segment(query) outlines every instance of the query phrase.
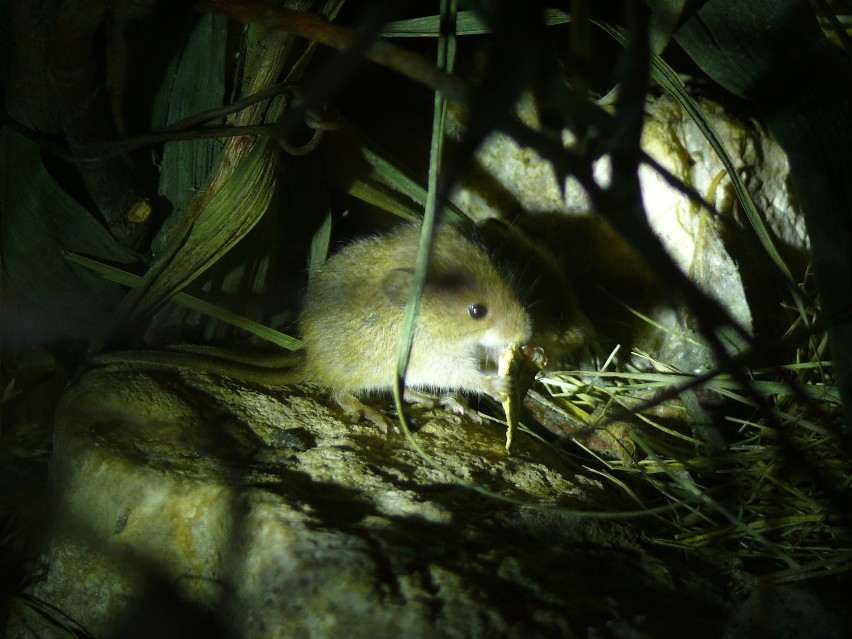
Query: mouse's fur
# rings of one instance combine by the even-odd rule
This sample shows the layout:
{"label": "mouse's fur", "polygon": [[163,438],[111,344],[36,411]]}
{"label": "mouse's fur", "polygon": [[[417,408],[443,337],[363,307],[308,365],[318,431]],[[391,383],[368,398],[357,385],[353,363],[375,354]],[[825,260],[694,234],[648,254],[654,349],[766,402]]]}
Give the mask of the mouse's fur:
{"label": "mouse's fur", "polygon": [[[309,284],[299,325],[305,347],[305,357],[290,370],[256,367],[197,353],[126,353],[95,357],[93,361],[131,361],[192,368],[267,385],[285,385],[308,381],[316,382],[329,389],[336,400],[348,412],[362,414],[380,425],[386,425],[385,417],[357,401],[356,396],[391,389],[395,379],[397,356],[405,308],[412,284],[420,231],[419,226],[405,225],[387,234],[354,241],[328,260]],[[436,233],[426,285],[422,298],[405,388],[432,391],[466,391],[496,396],[508,389],[508,380],[484,370],[486,360],[493,362],[510,343],[522,343],[531,336],[530,318],[509,285],[481,248],[452,227],[442,226]]]}
{"label": "mouse's fur", "polygon": [[[310,285],[299,324],[307,355],[305,375],[332,389],[359,394],[368,391],[389,389],[393,384],[404,311],[412,284],[420,230],[417,226],[404,226],[390,234],[361,240],[349,245],[328,261]],[[520,343],[530,337],[530,319],[511,289],[480,247],[462,236],[455,228],[441,226],[435,237],[430,266],[420,308],[406,383],[407,387],[428,390],[460,390],[496,394],[494,376],[482,372],[483,359],[489,355],[493,361],[510,343]],[[473,305],[483,316],[475,319],[470,312]]]}

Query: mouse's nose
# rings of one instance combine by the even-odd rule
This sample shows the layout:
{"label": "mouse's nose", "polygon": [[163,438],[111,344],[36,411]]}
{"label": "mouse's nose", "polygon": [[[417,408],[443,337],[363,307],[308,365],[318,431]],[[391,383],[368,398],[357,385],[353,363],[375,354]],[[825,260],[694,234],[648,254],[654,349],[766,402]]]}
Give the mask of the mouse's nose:
{"label": "mouse's nose", "polygon": [[480,345],[486,348],[502,350],[510,344],[523,344],[530,339],[532,332],[532,323],[527,313],[520,306],[517,310],[506,312],[481,338]]}
{"label": "mouse's nose", "polygon": [[513,343],[522,344],[528,341],[532,335],[532,322],[530,316],[522,307],[518,306],[507,318],[506,325],[507,333],[511,334],[508,343]]}

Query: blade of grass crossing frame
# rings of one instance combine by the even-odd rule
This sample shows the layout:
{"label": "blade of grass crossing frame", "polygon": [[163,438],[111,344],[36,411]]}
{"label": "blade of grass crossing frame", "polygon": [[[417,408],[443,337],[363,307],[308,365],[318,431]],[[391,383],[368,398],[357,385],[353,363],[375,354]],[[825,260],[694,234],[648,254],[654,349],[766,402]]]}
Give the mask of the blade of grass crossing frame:
{"label": "blade of grass crossing frame", "polygon": [[[435,95],[429,169],[424,218],[416,264],[413,288],[406,308],[400,345],[395,396],[401,393],[412,346],[415,326],[429,262],[431,247],[438,218],[437,198],[444,130],[446,117],[446,101],[439,91]],[[455,52],[455,37],[453,31],[456,14],[456,0],[442,0],[441,5],[442,21],[451,27],[439,37],[438,56],[438,67],[444,70],[451,70]]]}
{"label": "blade of grass crossing frame", "polygon": [[313,278],[324,263],[328,254],[330,243],[332,220],[331,211],[325,217],[321,225],[314,234],[311,241],[308,269],[309,280]]}
{"label": "blade of grass crossing frame", "polygon": [[[188,294],[180,292],[172,296],[170,301],[186,308],[197,311],[248,332],[288,350],[297,350],[302,348],[303,344],[300,340],[282,333],[276,330]],[[141,285],[143,278],[139,276],[92,259],[67,251],[63,251],[63,257],[69,261],[83,266],[98,274],[105,279],[131,288]]]}
{"label": "blade of grass crossing frame", "polygon": [[[417,257],[413,287],[406,308],[398,353],[397,372],[394,388],[394,400],[403,432],[412,448],[431,465],[452,480],[467,485],[468,483],[445,468],[423,450],[413,437],[408,426],[402,402],[405,376],[411,353],[415,328],[428,267],[432,242],[436,227],[438,213],[437,207],[438,182],[440,171],[443,136],[446,117],[446,102],[441,93],[436,90],[435,94],[426,205]],[[457,9],[456,0],[441,0],[442,29],[438,49],[438,67],[451,72],[455,54],[455,39],[454,32]]]}

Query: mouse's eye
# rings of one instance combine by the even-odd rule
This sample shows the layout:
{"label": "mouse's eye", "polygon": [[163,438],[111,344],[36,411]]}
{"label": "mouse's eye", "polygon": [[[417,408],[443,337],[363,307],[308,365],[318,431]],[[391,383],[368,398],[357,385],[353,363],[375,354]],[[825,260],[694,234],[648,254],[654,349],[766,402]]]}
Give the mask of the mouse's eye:
{"label": "mouse's eye", "polygon": [[468,306],[468,310],[469,314],[472,318],[477,320],[482,319],[487,316],[488,312],[488,307],[484,304],[478,303],[474,303]]}

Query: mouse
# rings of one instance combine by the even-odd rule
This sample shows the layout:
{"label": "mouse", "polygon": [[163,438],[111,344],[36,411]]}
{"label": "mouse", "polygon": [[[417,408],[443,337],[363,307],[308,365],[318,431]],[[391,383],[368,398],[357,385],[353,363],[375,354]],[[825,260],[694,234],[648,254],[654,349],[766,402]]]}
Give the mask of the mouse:
{"label": "mouse", "polygon": [[[137,362],[194,369],[269,386],[284,386],[312,381],[328,390],[333,400],[353,419],[367,418],[385,432],[391,427],[385,415],[360,400],[392,389],[396,379],[397,354],[406,306],[413,283],[421,226],[406,224],[385,233],[354,240],[329,258],[309,282],[298,324],[304,346],[304,355],[297,359],[291,355],[283,368],[261,363],[255,366],[243,358],[217,357],[215,350],[115,352],[90,358],[95,363]],[[523,344],[533,333],[530,316],[506,277],[480,245],[452,226],[440,225],[436,232],[405,382],[405,400],[435,405],[430,393],[463,392],[488,395],[498,400],[510,389],[510,378],[496,374],[497,357],[511,344]],[[446,394],[441,403],[457,412],[469,413],[464,405]]]}

